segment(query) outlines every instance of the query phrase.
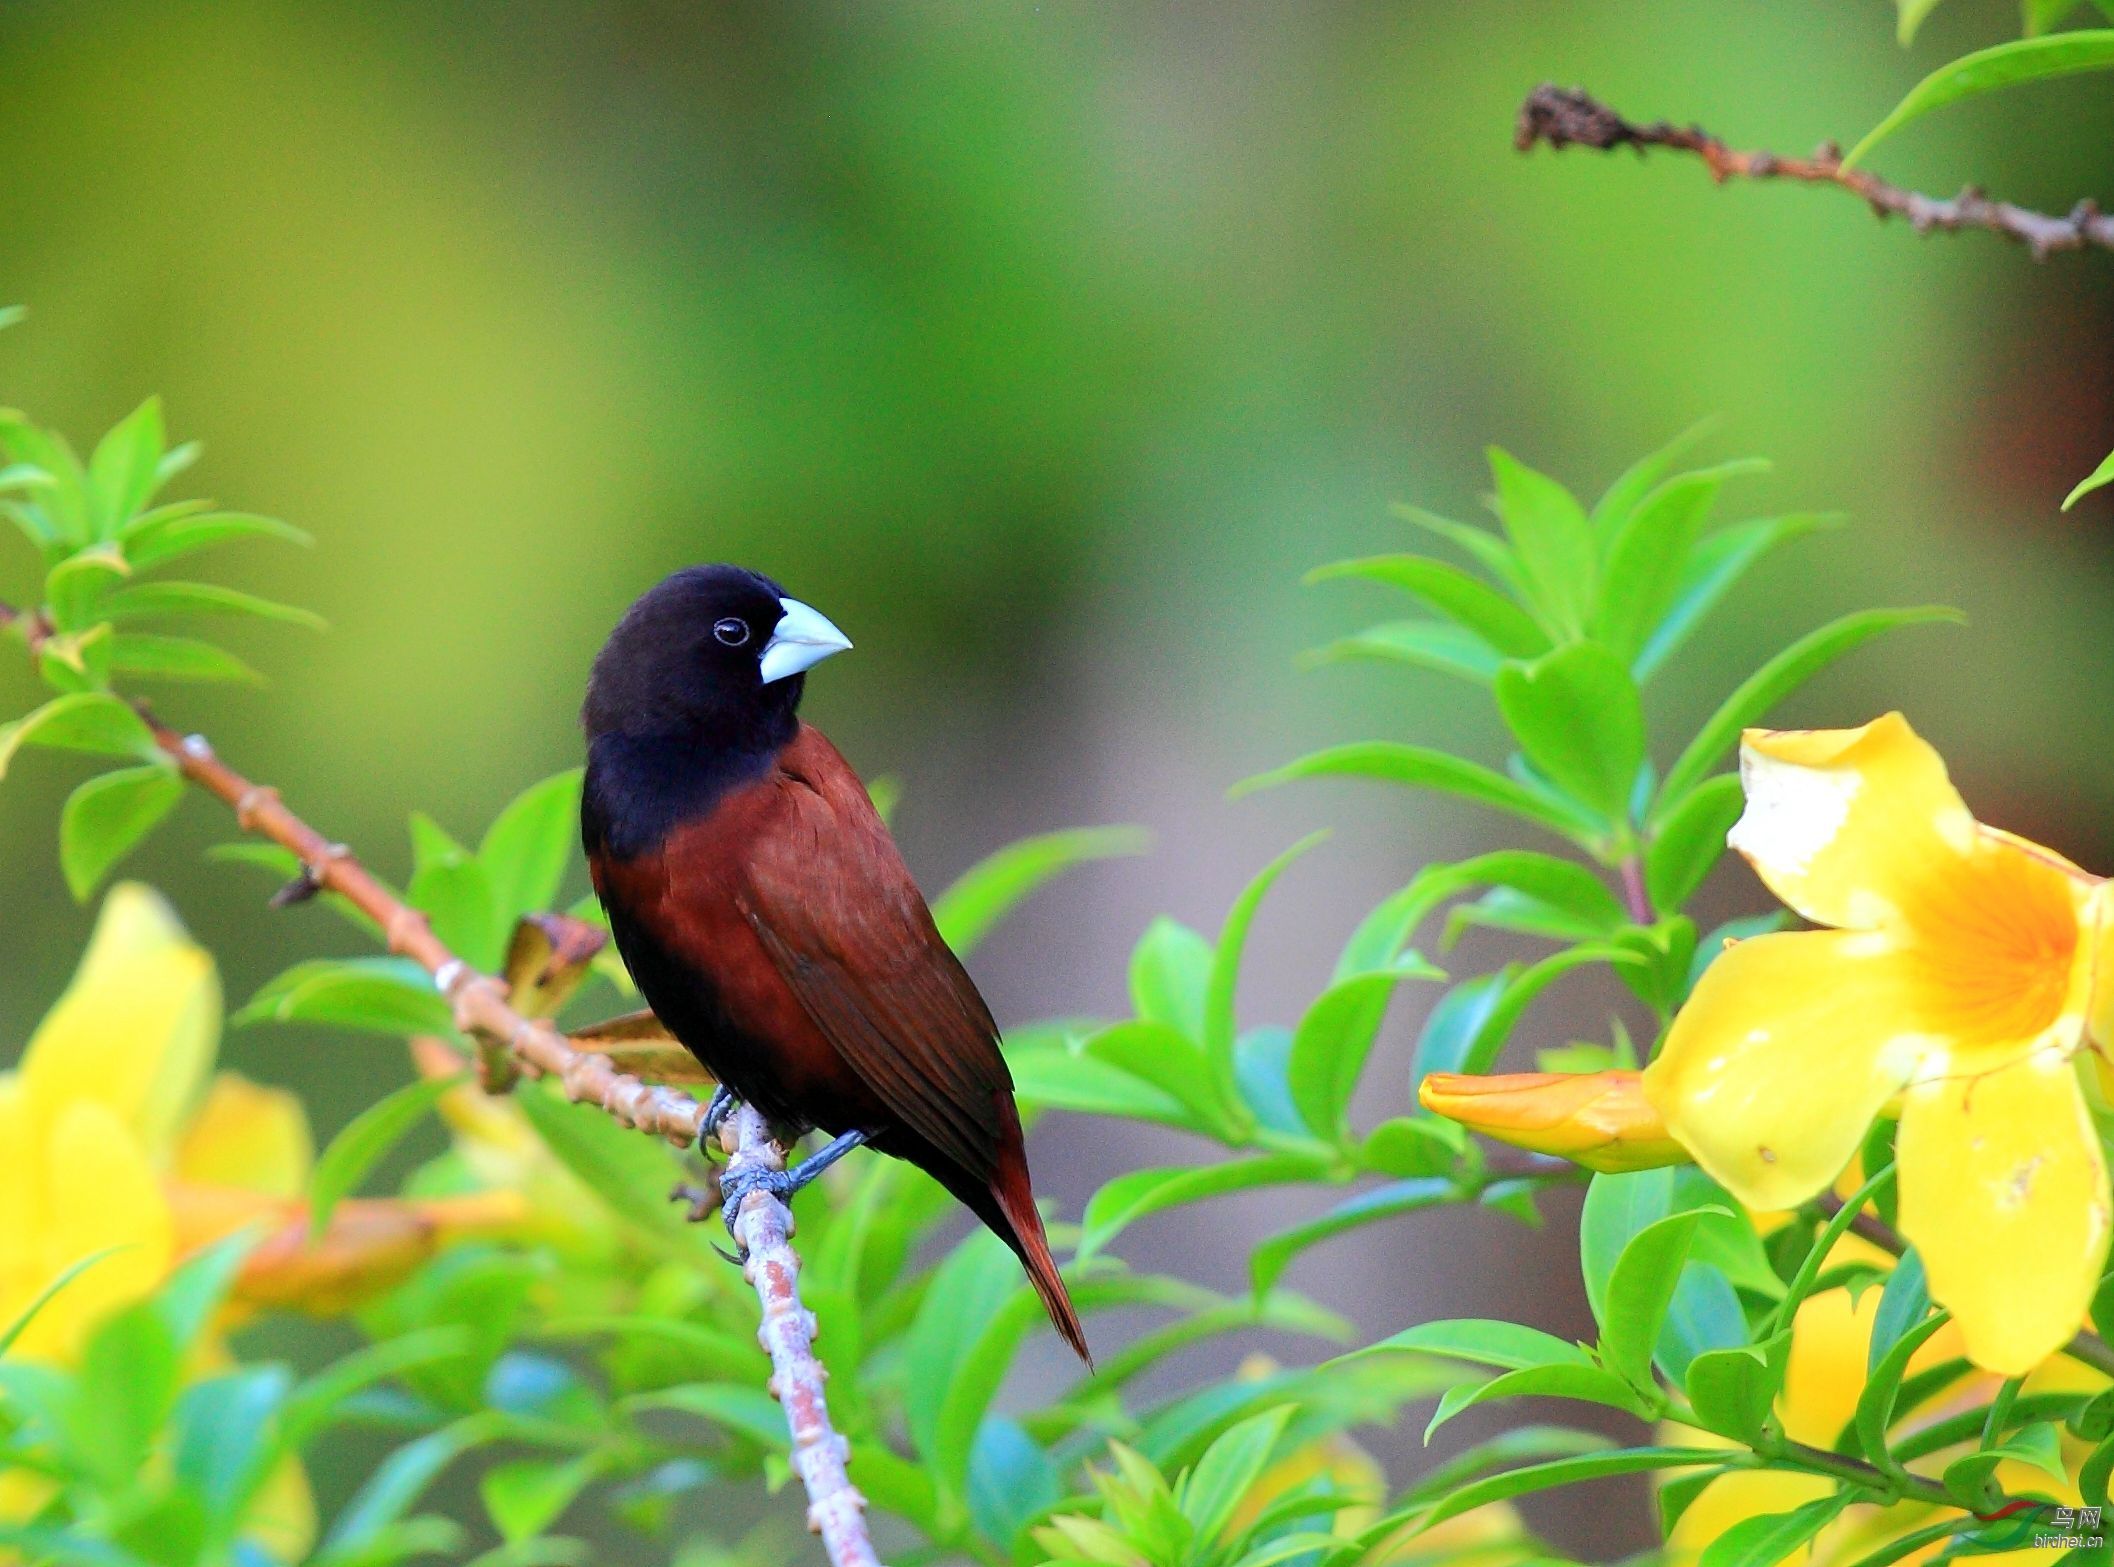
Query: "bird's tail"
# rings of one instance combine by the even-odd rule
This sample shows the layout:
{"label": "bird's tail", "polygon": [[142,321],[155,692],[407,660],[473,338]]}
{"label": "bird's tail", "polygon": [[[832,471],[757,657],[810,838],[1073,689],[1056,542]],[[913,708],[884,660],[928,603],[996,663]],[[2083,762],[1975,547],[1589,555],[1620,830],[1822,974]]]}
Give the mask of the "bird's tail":
{"label": "bird's tail", "polygon": [[1033,1198],[1025,1155],[1016,1140],[994,1178],[990,1194],[1007,1225],[992,1225],[1018,1254],[1031,1283],[1057,1330],[1090,1369],[1094,1363],[1080,1320],[1048,1245],[1042,1220]]}

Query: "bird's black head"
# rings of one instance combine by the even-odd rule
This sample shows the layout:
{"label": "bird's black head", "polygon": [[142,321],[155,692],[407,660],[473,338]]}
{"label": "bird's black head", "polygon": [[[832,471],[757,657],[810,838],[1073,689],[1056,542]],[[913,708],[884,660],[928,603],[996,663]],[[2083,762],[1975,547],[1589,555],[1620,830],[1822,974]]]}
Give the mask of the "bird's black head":
{"label": "bird's black head", "polygon": [[638,599],[620,621],[595,661],[582,716],[590,742],[606,736],[677,739],[698,745],[747,751],[774,749],[791,738],[806,668],[852,645],[824,616],[786,595],[777,583],[758,573],[730,565],[709,565],[677,571]]}

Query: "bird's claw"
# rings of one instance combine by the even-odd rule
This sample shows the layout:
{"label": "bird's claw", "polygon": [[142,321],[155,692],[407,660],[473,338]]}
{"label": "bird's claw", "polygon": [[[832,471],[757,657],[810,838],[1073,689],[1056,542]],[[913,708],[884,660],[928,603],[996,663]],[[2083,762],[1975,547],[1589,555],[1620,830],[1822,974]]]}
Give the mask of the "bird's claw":
{"label": "bird's claw", "polygon": [[699,1128],[698,1141],[699,1148],[709,1159],[711,1146],[720,1129],[738,1102],[735,1095],[722,1083],[716,1087]]}
{"label": "bird's claw", "polygon": [[[782,1170],[757,1169],[744,1171],[723,1177],[720,1184],[723,1221],[730,1235],[741,1245],[740,1238],[736,1228],[742,1203],[751,1192],[764,1191],[783,1202],[801,1185],[794,1173]],[[746,1249],[743,1245],[741,1256],[729,1260],[745,1261]]]}

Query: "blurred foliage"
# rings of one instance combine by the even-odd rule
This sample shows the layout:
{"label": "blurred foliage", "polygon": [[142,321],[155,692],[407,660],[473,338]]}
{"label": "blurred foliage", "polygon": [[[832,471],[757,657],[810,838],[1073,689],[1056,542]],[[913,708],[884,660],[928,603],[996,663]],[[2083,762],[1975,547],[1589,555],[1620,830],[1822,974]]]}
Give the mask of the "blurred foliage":
{"label": "blurred foliage", "polygon": [[[1680,442],[1633,465],[1591,506],[1502,451],[1491,452],[1496,531],[1408,509],[1404,521],[1467,562],[1411,553],[1351,560],[1316,574],[1405,592],[1427,614],[1369,627],[1328,651],[1436,670],[1487,698],[1517,748],[1500,769],[1418,742],[1367,739],[1321,750],[1243,787],[1348,775],[1462,797],[1560,840],[1571,856],[1514,848],[1427,867],[1353,930],[1327,986],[1290,1027],[1243,1022],[1239,987],[1257,910],[1314,839],[1283,853],[1238,896],[1215,939],[1162,917],[1135,947],[1129,1017],[1014,1027],[1007,1048],[1025,1106],[1174,1126],[1221,1150],[1211,1161],[1115,1174],[1057,1236],[1081,1311],[1158,1319],[1074,1383],[1025,1404],[998,1401],[1040,1311],[1009,1253],[984,1231],[935,1250],[953,1205],[920,1171],[876,1157],[837,1168],[801,1201],[806,1301],[825,1324],[854,1481],[925,1550],[978,1560],[1189,1567],[1346,1566],[1415,1560],[1453,1519],[1478,1519],[1463,1552],[1540,1553],[1505,1507],[1515,1497],[1600,1476],[1663,1472],[1667,1529],[1721,1476],[1758,1469],[1828,1482],[1821,1494],[1711,1544],[1712,1565],[1812,1539],[1848,1508],[1910,1499],[1953,1511],[1945,1539],[1990,1541],[1976,1515],[2062,1499],[2013,1474],[2034,1461],[2089,1502],[2103,1494],[2107,1445],[2064,1468],[2059,1432],[2102,1438],[2098,1382],[2025,1398],[2008,1382],[1965,1418],[1955,1406],[1974,1368],[1957,1356],[1906,1391],[1912,1357],[1948,1320],[1904,1263],[1833,1260],[1854,1216],[1890,1189],[1884,1137],[1867,1148],[1877,1174],[1841,1206],[1763,1225],[1693,1167],[1594,1176],[1580,1236],[1584,1283],[1601,1331],[1583,1346],[1507,1321],[1429,1322],[1313,1365],[1193,1383],[1162,1372],[1197,1345],[1254,1326],[1341,1346],[1352,1330],[1283,1283],[1317,1242],[1447,1203],[1535,1221],[1538,1195],[1583,1173],[1559,1158],[1498,1156],[1425,1107],[1359,1126],[1350,1111],[1391,1000],[1402,984],[1450,983],[1419,1039],[1415,1076],[1486,1072],[1535,1003],[1565,974],[1602,966],[1623,980],[1656,1039],[1734,927],[1701,937],[1683,908],[1721,853],[1741,790],[1720,768],[1742,732],[1823,667],[1883,632],[1945,617],[1941,610],[1863,610],[1820,626],[1761,663],[1657,770],[1647,686],[1757,561],[1829,520],[1809,513],[1715,522],[1722,490],[1760,464],[1679,468]],[[245,1366],[201,1381],[189,1347],[255,1242],[237,1234],[176,1274],[177,1319],[155,1295],[95,1328],[77,1373],[22,1362],[6,1459],[31,1480],[14,1537],[33,1554],[92,1538],[97,1561],[190,1564],[228,1556],[376,1563],[468,1548],[463,1524],[414,1509],[439,1472],[475,1452],[492,1561],[569,1560],[586,1546],[558,1526],[585,1497],[652,1537],[689,1492],[787,1481],[783,1419],[756,1380],[749,1294],[667,1198],[667,1153],[536,1083],[490,1099],[467,1081],[472,1052],[424,973],[393,958],[312,957],[265,984],[235,1018],[409,1036],[420,1075],[340,1130],[306,1179],[305,1231],[322,1246],[391,1149],[432,1111],[445,1115],[454,1147],[403,1183],[406,1208],[510,1196],[510,1219],[477,1235],[431,1230],[439,1255],[383,1294],[393,1259],[307,1297],[311,1309],[354,1310],[370,1346],[303,1383],[281,1366]],[[150,403],[75,464],[61,441],[18,419],[8,434],[18,520],[46,553],[44,602],[13,619],[58,695],[9,727],[9,750],[51,746],[147,761],[106,778],[165,779],[170,764],[113,683],[115,626],[158,529],[229,515],[184,502],[147,509],[169,457]],[[470,846],[416,815],[408,899],[465,959],[501,974],[527,1009],[556,1016],[623,989],[587,904],[554,913],[575,837],[576,771],[526,788]],[[1677,1428],[1668,1442],[1617,1447],[1590,1430],[1524,1426],[1472,1447],[1402,1495],[1343,1480],[1349,1431],[1437,1396],[1428,1431],[1493,1401],[1555,1395]],[[1346,1192],[1318,1215],[1251,1247],[1249,1295],[1228,1298],[1120,1260],[1112,1248],[1144,1216],[1263,1186]],[[1886,1284],[1851,1446],[1820,1447],[1784,1435],[1790,1343],[1808,1299]],[[366,1422],[399,1443],[315,1543],[252,1526],[264,1481],[339,1417]],[[964,952],[1052,875],[1138,844],[1133,834],[1078,831],[1002,849],[934,901],[943,928]],[[152,1337],[158,1358],[118,1454],[79,1449],[79,1414],[112,1396],[79,1380],[148,1350],[100,1347],[110,1334]],[[1450,905],[1442,946],[1475,925],[1550,944],[1544,957],[1453,980],[1408,944]],[[61,831],[85,889],[162,814],[68,812]],[[1621,1018],[1602,1045],[1574,1044],[1543,1062],[1563,1071],[1626,1071],[1639,1055]],[[609,1047],[636,1070],[695,1068],[619,1026]],[[277,615],[201,585],[169,608]],[[291,879],[300,866],[271,845],[223,851]],[[1935,1452],[1948,1459],[1943,1484],[1903,1467]],[[1953,1402],[1935,1425],[1912,1418],[1941,1392]]]}

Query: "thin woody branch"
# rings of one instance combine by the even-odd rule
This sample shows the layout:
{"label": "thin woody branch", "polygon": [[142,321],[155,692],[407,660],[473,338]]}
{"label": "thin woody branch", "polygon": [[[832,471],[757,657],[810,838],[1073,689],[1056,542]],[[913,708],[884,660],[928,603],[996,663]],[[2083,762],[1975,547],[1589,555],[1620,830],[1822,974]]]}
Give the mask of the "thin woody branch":
{"label": "thin woody branch", "polygon": [[1982,229],[2021,243],[2040,261],[2055,252],[2093,247],[2114,250],[2114,219],[2088,198],[2060,217],[1991,199],[1971,185],[1947,200],[1900,188],[1862,169],[1844,167],[1840,147],[1825,141],[1809,158],[1783,157],[1763,150],[1737,151],[1698,126],[1678,127],[1664,120],[1645,125],[1631,123],[1584,91],[1543,84],[1530,93],[1519,111],[1514,144],[1522,153],[1543,142],[1558,150],[1574,145],[1607,152],[1626,145],[1642,150],[1663,148],[1697,155],[1718,184],[1732,179],[1781,180],[1838,187],[1863,199],[1879,218],[1903,217],[1920,233]]}
{"label": "thin woody branch", "polygon": [[[329,840],[286,806],[275,789],[255,783],[222,762],[201,735],[182,735],[141,708],[156,743],[187,780],[229,805],[241,829],[290,849],[302,866],[300,886],[336,893],[375,922],[390,951],[419,963],[451,1005],[457,1029],[487,1048],[486,1084],[503,1087],[506,1067],[530,1077],[554,1077],[570,1100],[593,1105],[621,1123],[686,1147],[698,1141],[706,1107],[679,1089],[648,1084],[603,1056],[577,1049],[554,1025],[516,1012],[500,979],[474,969],[434,935],[427,920],[369,874],[345,845]],[[846,1475],[847,1443],[832,1427],[823,1390],[827,1373],[813,1352],[816,1322],[798,1294],[799,1261],[788,1240],[794,1227],[788,1207],[767,1191],[751,1189],[737,1214],[736,1237],[749,1251],[744,1271],[762,1307],[759,1339],[773,1363],[769,1389],[785,1409],[791,1441],[791,1462],[808,1492],[808,1526],[822,1537],[832,1567],[880,1567],[865,1524],[865,1500]],[[743,1107],[721,1127],[730,1172],[783,1170],[785,1155],[763,1117]],[[15,628],[35,655],[51,631],[41,615],[0,604],[0,631]]]}

